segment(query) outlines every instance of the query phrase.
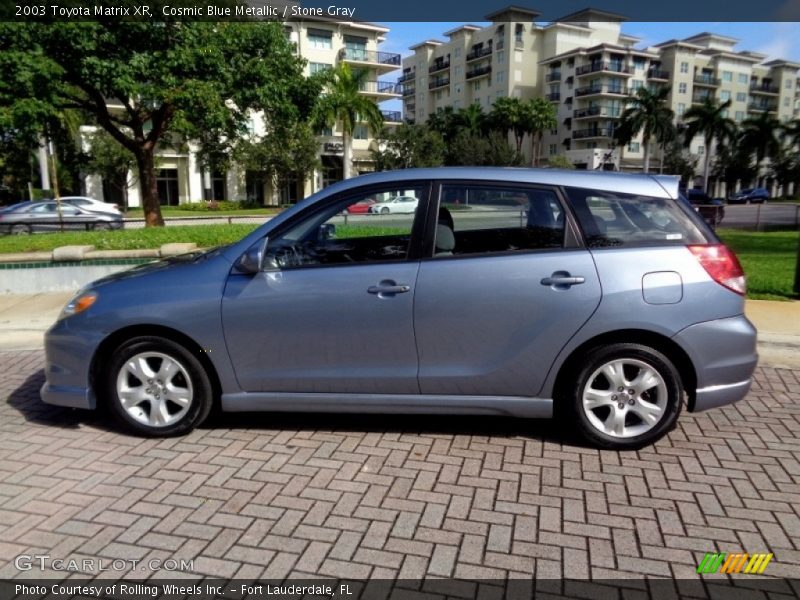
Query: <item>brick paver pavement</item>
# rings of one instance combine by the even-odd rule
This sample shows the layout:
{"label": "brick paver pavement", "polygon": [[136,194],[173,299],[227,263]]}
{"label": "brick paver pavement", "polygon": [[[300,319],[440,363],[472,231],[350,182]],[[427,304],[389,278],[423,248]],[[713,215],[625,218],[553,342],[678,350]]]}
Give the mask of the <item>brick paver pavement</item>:
{"label": "brick paver pavement", "polygon": [[429,576],[477,578],[558,577],[629,578],[647,575],[691,579],[705,552],[774,552],[767,576],[797,577],[800,555],[800,371],[759,368],[752,393],[738,405],[697,415],[683,414],[678,428],[657,446],[630,453],[601,452],[573,444],[549,422],[465,417],[377,417],[262,414],[215,417],[214,423],[180,439],[148,440],[122,435],[101,415],[44,406],[37,393],[43,380],[41,352],[0,353],[0,495],[0,578],[21,577],[13,563],[17,555],[43,553],[62,559],[193,559],[195,572],[221,577],[266,578],[314,575],[361,578],[415,578]]}

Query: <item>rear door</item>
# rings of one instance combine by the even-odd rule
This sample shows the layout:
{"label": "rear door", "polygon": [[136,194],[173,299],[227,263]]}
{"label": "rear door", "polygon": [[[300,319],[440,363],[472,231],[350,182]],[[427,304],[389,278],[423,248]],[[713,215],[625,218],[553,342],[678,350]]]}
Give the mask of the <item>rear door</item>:
{"label": "rear door", "polygon": [[578,244],[575,227],[555,188],[512,185],[504,183],[444,183],[438,190],[440,205],[436,227],[429,225],[429,235],[441,235],[451,216],[455,245],[446,251],[437,251],[435,240],[419,269],[414,310],[414,323],[420,362],[419,381],[421,394],[537,396],[556,356],[573,334],[588,320],[600,302],[601,290],[592,256]]}

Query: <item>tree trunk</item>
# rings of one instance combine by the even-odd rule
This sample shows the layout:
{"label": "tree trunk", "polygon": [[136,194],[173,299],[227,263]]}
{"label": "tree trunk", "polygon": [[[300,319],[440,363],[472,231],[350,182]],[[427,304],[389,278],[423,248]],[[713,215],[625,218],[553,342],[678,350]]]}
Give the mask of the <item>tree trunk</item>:
{"label": "tree trunk", "polygon": [[352,143],[350,135],[343,133],[343,177],[345,180],[351,178],[352,166]]}
{"label": "tree trunk", "polygon": [[649,137],[643,138],[644,152],[644,158],[643,173],[649,173],[650,149],[650,141]]}
{"label": "tree trunk", "polygon": [[157,180],[155,170],[155,161],[153,148],[143,148],[138,151],[136,155],[142,199],[142,203],[146,227],[160,226],[164,226],[164,221],[161,212],[157,188]]}
{"label": "tree trunk", "polygon": [[713,140],[706,139],[705,142],[704,164],[703,185],[703,190],[706,194],[708,191],[708,186],[710,163],[710,158],[711,152],[710,147]]}

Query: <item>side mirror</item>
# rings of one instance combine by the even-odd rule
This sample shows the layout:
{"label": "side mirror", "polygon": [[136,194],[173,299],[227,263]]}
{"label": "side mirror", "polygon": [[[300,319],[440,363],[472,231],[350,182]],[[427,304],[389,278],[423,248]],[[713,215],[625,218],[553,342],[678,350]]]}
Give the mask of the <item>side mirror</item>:
{"label": "side mirror", "polygon": [[335,224],[331,223],[325,223],[320,226],[318,234],[318,240],[322,241],[326,240],[330,240],[334,238],[336,233],[336,228]]}
{"label": "side mirror", "polygon": [[262,271],[268,240],[266,237],[252,246],[238,259],[235,265],[236,269],[241,273],[248,274],[254,274]]}

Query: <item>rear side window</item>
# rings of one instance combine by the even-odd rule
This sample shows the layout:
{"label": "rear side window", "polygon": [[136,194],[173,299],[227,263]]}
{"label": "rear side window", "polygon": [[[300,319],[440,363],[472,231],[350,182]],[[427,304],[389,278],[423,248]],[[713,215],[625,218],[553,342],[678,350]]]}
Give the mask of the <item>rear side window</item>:
{"label": "rear side window", "polygon": [[646,245],[681,245],[703,243],[708,241],[703,231],[681,208],[675,200],[577,188],[565,188],[585,235],[587,246],[595,248]]}

